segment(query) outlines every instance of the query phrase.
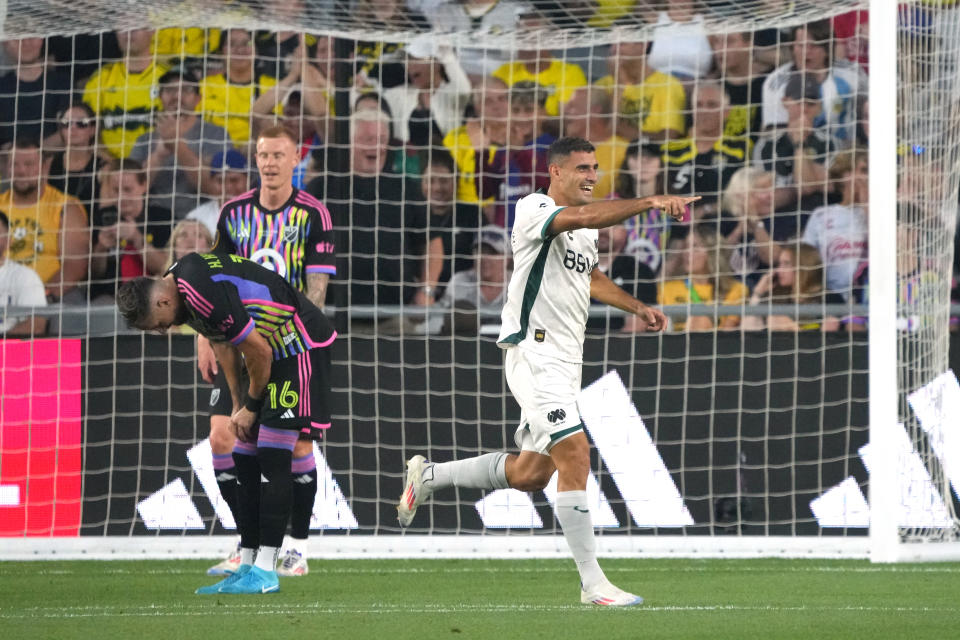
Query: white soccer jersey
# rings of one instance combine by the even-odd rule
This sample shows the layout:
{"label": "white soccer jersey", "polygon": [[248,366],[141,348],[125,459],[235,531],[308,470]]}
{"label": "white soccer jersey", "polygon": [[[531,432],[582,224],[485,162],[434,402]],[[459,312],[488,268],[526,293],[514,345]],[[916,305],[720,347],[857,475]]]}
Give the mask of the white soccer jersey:
{"label": "white soccer jersey", "polygon": [[582,362],[583,341],[590,302],[591,273],[598,263],[598,230],[580,229],[551,236],[547,234],[547,228],[561,208],[546,194],[534,193],[520,199],[516,206],[516,217],[511,239],[513,252],[514,270],[508,287],[507,300],[502,312],[502,327],[498,342],[502,349],[517,346],[535,353],[575,363]]}

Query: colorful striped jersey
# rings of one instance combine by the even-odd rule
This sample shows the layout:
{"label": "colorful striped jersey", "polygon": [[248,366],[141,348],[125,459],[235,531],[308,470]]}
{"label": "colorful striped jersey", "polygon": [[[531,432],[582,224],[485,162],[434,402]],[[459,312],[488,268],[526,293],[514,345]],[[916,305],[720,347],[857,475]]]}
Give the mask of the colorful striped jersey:
{"label": "colorful striped jersey", "polygon": [[291,196],[281,208],[272,211],[263,208],[259,200],[260,190],[255,189],[227,202],[221,209],[214,252],[239,255],[278,273],[300,291],[306,291],[306,274],[317,273],[336,274],[335,257],[335,239],[331,215],[323,204],[307,192],[294,188]]}
{"label": "colorful striped jersey", "polygon": [[274,360],[295,356],[311,349],[330,346],[337,335],[327,317],[298,290],[276,273],[251,261],[235,255],[189,253],[169,268],[168,273],[173,275],[187,312],[186,324],[212,341],[228,341],[237,346],[255,329],[264,337],[272,349]]}

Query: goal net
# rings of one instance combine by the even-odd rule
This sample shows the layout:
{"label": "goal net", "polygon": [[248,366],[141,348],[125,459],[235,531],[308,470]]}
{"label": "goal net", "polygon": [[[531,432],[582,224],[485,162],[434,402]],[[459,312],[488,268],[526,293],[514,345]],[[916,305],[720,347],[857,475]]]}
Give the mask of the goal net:
{"label": "goal net", "polygon": [[[406,459],[418,453],[440,462],[513,448],[519,410],[504,380],[498,335],[517,199],[549,185],[546,150],[560,136],[584,137],[596,146],[598,173],[587,180],[597,201],[671,193],[703,196],[679,223],[652,209],[600,234],[598,268],[642,301],[663,307],[671,322],[664,334],[642,334],[626,314],[594,304],[590,310],[579,407],[593,447],[588,491],[603,554],[870,556],[882,536],[897,558],[917,557],[917,549],[953,549],[957,531],[960,437],[951,419],[960,404],[951,346],[960,137],[960,12],[953,2],[654,0],[293,0],[102,2],[98,0],[9,0],[0,6],[0,207],[9,222],[0,231],[0,303],[0,535],[10,537],[0,556],[45,553],[217,554],[228,549],[236,526],[218,491],[208,439],[212,390],[197,370],[195,335],[143,335],[126,329],[112,305],[117,285],[136,274],[158,275],[183,253],[212,247],[220,205],[258,185],[255,140],[268,126],[283,125],[301,144],[293,184],[324,202],[335,226],[336,265],[324,303],[340,334],[333,347],[333,426],[315,448],[320,481],[312,526],[324,535],[312,552],[350,554],[546,555],[566,552],[553,511],[556,479],[542,492],[453,490],[436,494],[404,531],[395,518]],[[285,258],[267,241],[254,259],[280,270]]]}

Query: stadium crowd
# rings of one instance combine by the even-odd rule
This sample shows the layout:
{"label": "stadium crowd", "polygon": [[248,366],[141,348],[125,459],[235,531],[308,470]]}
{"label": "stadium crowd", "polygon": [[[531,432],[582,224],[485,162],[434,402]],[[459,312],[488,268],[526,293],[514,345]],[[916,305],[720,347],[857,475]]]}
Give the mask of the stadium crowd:
{"label": "stadium crowd", "polygon": [[[394,314],[398,306],[496,313],[510,271],[510,233],[517,199],[547,185],[546,148],[559,136],[580,136],[594,142],[599,169],[595,198],[626,198],[663,193],[704,196],[681,223],[653,210],[601,235],[599,268],[645,303],[673,305],[857,304],[867,300],[867,12],[858,11],[792,28],[707,35],[703,17],[683,2],[645,18],[653,25],[651,40],[560,51],[453,49],[435,34],[467,27],[548,29],[566,19],[563,10],[536,10],[509,0],[415,0],[355,2],[353,19],[418,36],[405,43],[353,41],[349,65],[337,64],[333,38],[302,33],[211,29],[145,29],[90,36],[28,38],[3,42],[0,78],[0,222],[0,256],[34,270],[39,277],[0,281],[3,304],[26,300],[74,305],[110,302],[119,283],[137,276],[161,274],[180,254],[212,245],[220,205],[256,185],[252,153],[259,131],[278,122],[299,139],[301,160],[293,184],[326,203],[337,229],[338,276],[331,284],[333,307],[377,307]],[[863,330],[865,322],[852,313],[801,318],[755,313],[674,318],[673,329]],[[328,166],[337,121],[349,120],[348,166]],[[477,323],[449,313],[446,321],[417,323],[417,331],[477,331]],[[618,5],[599,4],[590,27],[616,27]],[[937,160],[916,148],[902,150],[900,161],[936,168]],[[349,84],[351,113],[338,113],[333,98],[336,84]],[[630,320],[593,318],[591,326],[632,331]],[[904,180],[899,187],[904,201],[920,207],[915,191],[926,187]],[[6,323],[8,334],[37,332],[41,324]],[[904,240],[916,242],[915,230],[903,228]],[[34,296],[13,295],[17,288],[31,288]]]}

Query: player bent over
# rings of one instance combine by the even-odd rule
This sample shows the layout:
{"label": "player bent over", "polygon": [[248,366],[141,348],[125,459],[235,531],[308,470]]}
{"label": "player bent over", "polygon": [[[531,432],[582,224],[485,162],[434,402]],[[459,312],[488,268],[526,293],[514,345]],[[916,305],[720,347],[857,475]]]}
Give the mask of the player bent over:
{"label": "player bent over", "polygon": [[560,138],[548,150],[550,185],[546,194],[534,193],[518,200],[512,238],[514,269],[508,288],[498,345],[505,350],[505,375],[511,391],[521,408],[521,420],[514,437],[520,454],[493,453],[452,462],[433,463],[418,455],[408,461],[405,487],[398,506],[399,524],[409,526],[419,505],[435,491],[449,487],[535,491],[545,488],[556,469],[558,476],[556,515],[581,577],[581,603],[625,607],[643,603],[642,599],[611,584],[597,562],[594,532],[585,487],[590,470],[589,447],[576,401],[580,386],[584,335],[591,298],[637,315],[648,331],[663,331],[667,320],[661,311],[645,305],[619,287],[598,269],[598,229],[615,225],[647,209],[658,208],[680,220],[687,204],[699,199],[669,196],[592,202],[598,167],[593,144],[581,138]]}
{"label": "player bent over", "polygon": [[[122,285],[117,296],[118,309],[131,326],[147,331],[164,331],[172,326],[186,324],[210,340],[230,387],[233,409],[230,420],[238,438],[232,455],[237,470],[242,562],[237,571],[217,584],[196,590],[200,593],[269,593],[279,590],[276,562],[290,514],[292,498],[291,455],[300,433],[318,433],[329,427],[329,357],[326,349],[337,335],[324,314],[300,292],[275,273],[239,256],[190,253],[172,266],[161,279],[137,278]],[[245,389],[240,386],[240,355],[246,364],[249,381]]]}

